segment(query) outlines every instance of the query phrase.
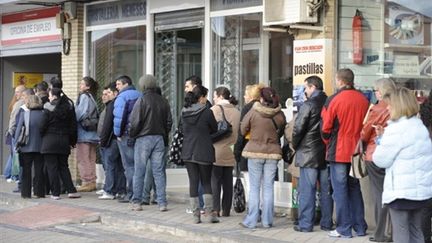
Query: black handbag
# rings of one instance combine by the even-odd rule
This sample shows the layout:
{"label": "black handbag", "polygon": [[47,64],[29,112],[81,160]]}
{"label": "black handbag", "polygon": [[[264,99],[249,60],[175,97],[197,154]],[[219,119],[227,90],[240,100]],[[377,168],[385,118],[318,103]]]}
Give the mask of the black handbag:
{"label": "black handbag", "polygon": [[219,141],[222,139],[227,137],[231,135],[232,131],[232,125],[227,121],[225,116],[223,107],[221,105],[217,105],[221,108],[222,112],[222,117],[223,119],[217,123],[218,129],[216,133],[211,134],[212,141],[215,142]]}
{"label": "black handbag", "polygon": [[179,124],[173,135],[172,140],[172,141],[169,152],[169,162],[173,163],[180,166],[184,165],[184,163],[182,159],[181,160],[181,156],[183,141],[183,137],[184,139],[183,133],[181,128],[181,124],[179,121]]}
{"label": "black handbag", "polygon": [[239,166],[237,162],[236,169],[236,177],[237,177],[233,190],[233,207],[235,212],[240,213],[244,212],[246,209],[246,204],[245,193],[244,188],[239,175],[240,175]]}

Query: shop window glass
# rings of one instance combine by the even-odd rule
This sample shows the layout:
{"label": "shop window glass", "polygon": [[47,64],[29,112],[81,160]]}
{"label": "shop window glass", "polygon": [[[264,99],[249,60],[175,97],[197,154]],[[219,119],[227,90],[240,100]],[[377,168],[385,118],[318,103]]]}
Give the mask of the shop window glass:
{"label": "shop window glass", "polygon": [[130,76],[135,84],[137,84],[139,79],[145,72],[145,48],[146,26],[135,26],[137,27],[121,28],[117,28],[92,31],[89,35],[89,66],[89,70],[91,74],[99,83],[102,86],[111,82],[120,75],[126,75]]}
{"label": "shop window glass", "polygon": [[[380,78],[391,78],[399,84],[415,91],[420,102],[427,96],[432,87],[432,59],[431,55],[432,49],[431,40],[432,30],[431,26],[432,6],[429,0],[418,0],[414,5],[412,1],[406,0],[378,1],[361,0],[360,1],[340,0],[339,5],[339,38],[338,43],[339,49],[338,68],[348,67],[352,69],[356,76],[355,85],[370,96],[374,81]],[[363,62],[359,64],[353,64],[353,40],[352,19],[357,9],[361,12],[363,17],[362,26],[362,34]]]}
{"label": "shop window glass", "polygon": [[215,17],[211,19],[213,56],[212,60],[213,70],[213,82],[216,86],[224,85],[231,89],[234,96],[237,97],[242,105],[245,85],[254,84],[259,82],[259,61],[261,41],[261,28],[262,24],[261,19],[261,13],[255,13],[255,14]]}

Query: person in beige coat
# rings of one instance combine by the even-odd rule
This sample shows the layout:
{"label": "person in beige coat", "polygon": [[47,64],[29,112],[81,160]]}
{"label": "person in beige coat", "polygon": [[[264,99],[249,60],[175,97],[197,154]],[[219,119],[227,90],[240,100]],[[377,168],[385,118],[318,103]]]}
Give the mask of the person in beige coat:
{"label": "person in beige coat", "polygon": [[235,160],[232,148],[236,141],[238,135],[240,119],[240,111],[234,106],[238,104],[238,102],[235,97],[231,95],[230,91],[225,87],[219,87],[214,90],[213,97],[214,105],[211,109],[217,121],[223,120],[223,115],[232,127],[232,132],[229,136],[218,141],[213,144],[215,149],[216,162],[213,165],[211,182],[213,197],[213,209],[220,217],[221,205],[221,186],[223,190],[222,205],[222,216],[226,217],[230,215],[233,193],[233,168],[235,164]]}

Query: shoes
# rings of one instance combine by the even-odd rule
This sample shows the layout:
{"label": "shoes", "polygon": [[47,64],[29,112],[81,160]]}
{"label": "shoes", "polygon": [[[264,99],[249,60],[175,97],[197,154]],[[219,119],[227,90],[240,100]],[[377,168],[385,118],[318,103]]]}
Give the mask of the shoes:
{"label": "shoes", "polygon": [[376,239],[373,237],[369,237],[369,241],[374,242],[393,242],[392,239],[388,238],[384,238],[383,240]]}
{"label": "shoes", "polygon": [[247,229],[253,229],[256,227],[251,228],[246,225],[242,222],[240,222],[239,225],[244,228]]}
{"label": "shoes", "polygon": [[106,192],[102,189],[97,191],[96,190],[96,194],[98,195],[102,195]]}
{"label": "shoes", "polygon": [[141,201],[141,205],[147,205],[145,206],[150,205],[149,202],[144,202],[146,201],[142,202]]}
{"label": "shoes", "polygon": [[329,231],[328,234],[329,237],[338,238],[352,238],[352,236],[346,236],[341,234],[336,231],[338,230],[331,230],[333,231]]}
{"label": "shoes", "polygon": [[20,193],[21,191],[21,189],[20,188],[16,188],[11,192],[16,193]]}
{"label": "shoes", "polygon": [[162,212],[164,212],[168,210],[166,205],[163,205],[159,207],[159,211]]}
{"label": "shoes", "polygon": [[118,194],[117,201],[120,203],[129,203],[130,201],[127,197],[127,195],[123,194],[119,195]]}
{"label": "shoes", "polygon": [[72,198],[71,199],[75,198],[79,198],[82,196],[80,194],[76,192],[77,193],[70,193],[68,194],[68,198]]}
{"label": "shoes", "polygon": [[92,183],[88,183],[83,185],[76,190],[79,192],[88,192],[95,191],[96,189],[96,183],[94,182],[90,182]]}
{"label": "shoes", "polygon": [[334,228],[329,228],[322,226],[320,226],[320,229],[324,231],[328,231],[326,232],[334,230]]}
{"label": "shoes", "polygon": [[300,232],[312,232],[312,230],[310,230],[302,229],[299,225],[295,225],[293,228],[295,231]]}
{"label": "shoes", "polygon": [[274,226],[271,224],[267,225],[263,225],[263,228],[268,228],[266,229],[271,228]]}
{"label": "shoes", "polygon": [[111,200],[115,199],[115,196],[111,194],[105,192],[104,191],[102,195],[97,198],[100,200]]}
{"label": "shoes", "polygon": [[131,210],[134,211],[142,211],[143,210],[142,206],[138,203],[133,203],[132,206]]}
{"label": "shoes", "polygon": [[194,211],[190,208],[186,208],[186,213],[188,214],[192,214],[193,212]]}
{"label": "shoes", "polygon": [[60,200],[61,199],[60,196],[54,196],[52,194],[50,198],[53,200]]}
{"label": "shoes", "polygon": [[158,204],[157,201],[153,200],[150,202],[152,205],[157,205]]}
{"label": "shoes", "polygon": [[15,181],[11,178],[9,178],[5,181],[7,181],[7,183],[11,183]]}

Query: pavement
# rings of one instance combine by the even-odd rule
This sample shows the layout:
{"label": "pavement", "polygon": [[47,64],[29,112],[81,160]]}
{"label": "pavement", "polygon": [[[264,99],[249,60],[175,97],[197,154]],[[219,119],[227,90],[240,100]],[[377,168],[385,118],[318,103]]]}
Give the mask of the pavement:
{"label": "pavement", "polygon": [[119,203],[115,200],[98,200],[95,192],[81,193],[82,197],[78,199],[70,199],[63,195],[61,200],[56,201],[49,198],[42,198],[22,199],[18,193],[11,192],[17,186],[13,183],[8,183],[1,177],[0,182],[0,242],[39,242],[153,242],[246,242],[250,243],[261,242],[317,242],[321,243],[336,242],[369,242],[368,236],[347,239],[331,238],[327,236],[327,232],[320,230],[317,225],[312,233],[303,233],[294,231],[292,221],[289,217],[287,212],[278,212],[274,221],[274,227],[268,228],[245,229],[239,225],[246,213],[237,214],[233,210],[230,217],[220,217],[220,223],[212,224],[204,217],[202,224],[194,224],[192,215],[186,213],[188,199],[186,190],[172,189],[167,188],[168,206],[168,212],[159,212],[157,205],[143,206],[143,211],[132,211],[129,203]]}

